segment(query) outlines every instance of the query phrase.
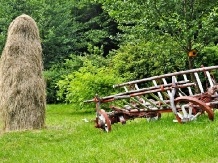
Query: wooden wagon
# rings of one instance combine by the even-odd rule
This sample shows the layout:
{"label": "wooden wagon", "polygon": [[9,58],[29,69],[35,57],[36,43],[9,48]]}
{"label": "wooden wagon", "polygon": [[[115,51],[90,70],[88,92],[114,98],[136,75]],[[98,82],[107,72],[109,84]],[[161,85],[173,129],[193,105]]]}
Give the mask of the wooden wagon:
{"label": "wooden wagon", "polygon": [[[95,127],[100,128],[107,132],[111,131],[111,125],[118,122],[125,124],[127,120],[138,118],[145,118],[149,121],[153,120],[157,120],[161,118],[161,114],[167,112],[173,112],[175,116],[175,122],[183,123],[196,120],[198,116],[204,114],[208,115],[209,120],[213,121],[214,117],[214,110],[218,108],[218,93],[217,95],[218,86],[213,74],[218,68],[218,66],[204,67],[200,68],[166,74],[158,76],[155,76],[138,80],[131,81],[124,83],[113,85],[115,89],[123,87],[123,89],[120,93],[104,97],[99,97],[97,94],[92,100],[88,100],[84,102],[96,102],[96,112]],[[111,102],[109,113],[100,107],[102,103],[107,103]],[[113,105],[114,101],[121,101],[122,106]]]}

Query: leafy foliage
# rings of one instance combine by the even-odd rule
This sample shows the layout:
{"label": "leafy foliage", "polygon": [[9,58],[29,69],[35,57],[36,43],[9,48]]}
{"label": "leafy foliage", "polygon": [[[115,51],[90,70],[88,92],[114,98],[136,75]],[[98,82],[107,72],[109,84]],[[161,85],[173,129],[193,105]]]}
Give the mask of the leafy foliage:
{"label": "leafy foliage", "polygon": [[32,17],[37,20],[36,17],[41,15],[40,10],[42,7],[42,1],[34,0],[28,1],[28,2],[25,0],[1,0],[0,11],[0,52],[2,51],[5,44],[7,33],[8,28],[11,22],[18,16],[25,13],[26,14]]}
{"label": "leafy foliage", "polygon": [[[79,1],[71,0],[67,1],[57,0],[33,0],[29,1],[23,0],[1,0],[0,11],[0,51],[3,49],[6,38],[7,29],[11,21],[16,17],[24,13],[34,18],[39,28],[42,41],[44,57],[43,58],[45,70],[44,74],[47,84],[47,103],[54,103],[63,102],[66,97],[68,102],[77,101],[77,97],[81,101],[81,95],[77,92],[86,93],[84,99],[88,99],[88,93],[82,91],[82,83],[83,79],[89,85],[87,88],[94,88],[93,92],[89,92],[93,97],[95,93],[100,92],[104,97],[104,90],[99,90],[101,86],[110,87],[117,82],[113,79],[114,75],[118,78],[127,81],[191,68],[193,67],[208,66],[217,64],[217,50],[218,36],[217,31],[218,13],[217,0],[206,1],[204,0],[187,0],[183,1],[179,0],[146,0],[136,0],[132,1],[124,0],[113,0],[109,1],[99,0],[83,0]],[[196,57],[188,57],[188,51],[195,48],[199,51]],[[74,88],[71,84],[72,82],[80,88]],[[57,101],[57,90],[60,98]],[[56,85],[60,79],[59,87]],[[75,89],[77,94],[73,94]],[[108,74],[103,76],[104,72]],[[111,83],[106,80],[112,80]]]}
{"label": "leafy foliage", "polygon": [[206,67],[208,66],[212,66],[217,65],[218,61],[218,46],[210,45],[212,46],[208,46],[202,49],[201,53],[198,53],[197,57],[195,59],[196,67],[200,67],[202,65]]}
{"label": "leafy foliage", "polygon": [[40,8],[41,12],[41,14],[38,20],[39,28],[40,28],[41,36],[43,47],[44,59],[44,63],[45,69],[47,69],[53,65],[64,61],[64,59],[68,58],[70,53],[71,55],[72,53],[72,41],[71,36],[73,35],[72,30],[72,18],[71,14],[72,2],[68,1],[55,0],[46,0],[43,4],[43,8]]}
{"label": "leafy foliage", "polygon": [[173,42],[170,37],[166,36],[162,37],[162,41],[165,46],[163,47],[155,43],[142,41],[142,42],[137,43],[133,44],[129,44],[121,46],[117,51],[110,54],[110,55],[112,59],[113,67],[117,70],[120,75],[128,81],[129,80],[133,80],[140,79],[151,76],[163,74],[183,69],[186,69],[186,65],[187,61],[185,57],[183,57],[179,58],[178,55],[180,55],[180,50],[176,53],[172,53],[173,49],[175,48],[176,42]]}
{"label": "leafy foliage", "polygon": [[[58,85],[59,90],[58,92],[58,96],[60,99],[64,99],[67,103],[78,103],[85,108],[89,105],[83,106],[83,101],[90,99],[93,99],[97,93],[100,97],[107,96],[110,94],[114,93],[114,89],[112,87],[113,84],[121,82],[122,79],[118,76],[112,68],[104,66],[99,67],[104,61],[106,66],[107,62],[103,57],[96,56],[96,60],[91,60],[87,57],[83,57],[83,67],[82,67],[77,71],[68,74],[63,80],[59,80]],[[98,59],[102,60],[99,62],[92,62],[97,60],[100,60]]]}
{"label": "leafy foliage", "polygon": [[[101,1],[104,5],[104,9],[108,11],[108,13],[118,21],[119,25],[119,29],[123,31],[122,41],[126,43],[133,42],[137,42],[142,39],[151,42],[155,42],[164,48],[164,44],[169,42],[162,42],[162,37],[167,33],[176,44],[177,48],[172,48],[170,49],[172,53],[177,54],[178,51],[183,51],[183,53],[180,53],[180,57],[186,55],[192,49],[197,48],[199,52],[203,47],[207,46],[211,43],[215,42],[218,36],[216,31],[217,25],[217,21],[214,21],[217,19],[218,13],[216,5],[218,1],[207,1],[201,0],[197,1],[189,0],[185,1],[175,0],[171,0],[167,1],[163,0],[143,1],[139,0],[133,2],[120,0],[118,1]],[[193,59],[189,57],[189,68],[193,68]]]}
{"label": "leafy foliage", "polygon": [[44,66],[47,71],[53,64],[64,62],[65,59],[69,59],[71,54],[81,55],[85,52],[87,52],[88,44],[90,44],[93,46],[103,46],[104,52],[104,57],[108,54],[110,50],[117,47],[118,42],[114,39],[117,31],[117,25],[113,19],[109,17],[108,13],[101,8],[101,4],[95,3],[90,3],[78,2],[74,0],[65,1],[59,0],[39,0],[30,0],[32,1],[20,0],[15,1],[13,0],[2,0],[0,7],[0,50],[2,50],[5,42],[6,38],[7,29],[11,21],[16,17],[24,13],[34,18],[39,28],[43,47],[43,55]]}
{"label": "leafy foliage", "polygon": [[64,79],[65,76],[70,73],[74,71],[77,71],[81,66],[82,68],[83,63],[80,56],[72,55],[70,55],[70,59],[66,59],[65,62],[64,62],[60,64],[54,65],[48,70],[44,71],[44,77],[46,81],[47,89],[47,103],[57,103],[64,102],[64,100],[62,99],[58,99],[57,97],[57,93],[58,89],[56,85],[57,85],[58,81]]}
{"label": "leafy foliage", "polygon": [[75,46],[74,47],[74,51],[81,54],[82,53],[87,52],[87,47],[90,43],[92,46],[96,46],[100,47],[103,46],[104,52],[104,56],[106,56],[111,49],[116,48],[118,43],[114,37],[116,34],[118,30],[117,29],[117,24],[113,19],[109,17],[108,13],[106,11],[102,10],[101,5],[97,3],[88,3],[88,4],[80,6],[80,5],[76,8],[75,8],[73,12],[75,16],[75,17],[73,21],[74,26],[73,29],[74,33],[73,42]]}

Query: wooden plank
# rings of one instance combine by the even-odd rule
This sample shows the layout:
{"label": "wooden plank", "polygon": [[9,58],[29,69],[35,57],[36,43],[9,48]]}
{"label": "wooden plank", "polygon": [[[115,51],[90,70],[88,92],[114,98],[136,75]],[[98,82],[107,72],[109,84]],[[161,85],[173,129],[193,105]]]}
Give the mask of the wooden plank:
{"label": "wooden plank", "polygon": [[113,88],[119,87],[127,85],[130,85],[143,82],[149,81],[153,80],[160,79],[173,76],[177,76],[180,75],[193,73],[198,72],[207,71],[215,69],[218,69],[218,66],[213,66],[209,67],[199,68],[189,70],[176,72],[172,73],[165,74],[163,75],[155,76],[151,77],[138,80],[136,80],[124,83],[113,85]]}

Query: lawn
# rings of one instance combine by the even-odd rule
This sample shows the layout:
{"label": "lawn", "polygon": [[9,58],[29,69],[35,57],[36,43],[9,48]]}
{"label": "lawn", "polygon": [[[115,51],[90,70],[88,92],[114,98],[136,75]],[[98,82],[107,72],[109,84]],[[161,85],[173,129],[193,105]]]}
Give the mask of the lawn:
{"label": "lawn", "polygon": [[[47,105],[46,128],[42,130],[24,131],[23,132],[1,133],[0,138],[0,162],[3,163],[73,163],[127,163],[142,163],[147,162],[151,163],[168,162],[188,162],[198,162],[213,163],[218,162],[218,113],[215,114],[215,119],[213,122],[209,121],[206,115],[200,116],[198,120],[194,122],[183,124],[173,123],[174,116],[170,113],[165,113],[159,121],[149,122],[145,119],[136,119],[133,121],[127,121],[127,125],[116,124],[112,125],[112,130],[109,134],[95,128],[92,120],[96,117],[94,112],[75,111],[75,108],[71,105]],[[84,117],[90,122],[84,122]]]}

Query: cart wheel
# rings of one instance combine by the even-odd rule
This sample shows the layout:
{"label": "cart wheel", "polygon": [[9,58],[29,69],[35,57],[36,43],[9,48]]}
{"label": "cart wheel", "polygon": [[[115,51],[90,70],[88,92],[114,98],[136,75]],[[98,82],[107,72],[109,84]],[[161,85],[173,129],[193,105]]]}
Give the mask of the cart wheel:
{"label": "cart wheel", "polygon": [[210,107],[208,106],[203,102],[193,97],[186,96],[182,96],[175,99],[175,105],[177,110],[176,121],[181,123],[182,122],[186,122],[196,120],[198,116],[205,112],[207,112],[208,116],[209,119],[213,121],[214,117],[214,113]]}
{"label": "cart wheel", "polygon": [[96,121],[97,124],[96,125],[97,128],[100,128],[107,132],[110,132],[111,130],[111,123],[107,114],[102,108],[101,110],[97,112]]}

